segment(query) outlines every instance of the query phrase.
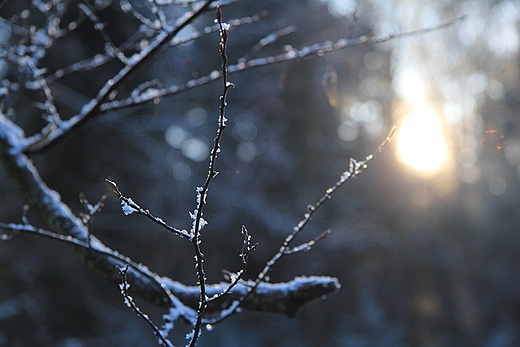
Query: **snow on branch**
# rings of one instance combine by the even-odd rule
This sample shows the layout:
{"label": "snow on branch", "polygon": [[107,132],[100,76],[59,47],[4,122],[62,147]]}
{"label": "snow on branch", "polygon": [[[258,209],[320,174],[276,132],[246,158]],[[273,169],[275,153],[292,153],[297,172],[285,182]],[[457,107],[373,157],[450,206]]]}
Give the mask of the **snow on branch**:
{"label": "snow on branch", "polygon": [[[132,283],[133,292],[158,305],[175,309],[183,317],[189,321],[193,320],[199,300],[200,291],[198,286],[188,286],[166,277],[161,277],[149,270],[146,266],[134,262],[129,258],[107,247],[93,236],[92,245],[73,237],[63,235],[27,224],[7,223],[0,222],[0,229],[6,231],[0,234],[0,241],[9,241],[21,233],[39,236],[71,246],[81,257],[84,262],[107,277],[115,283],[121,283],[120,274],[115,272],[116,267],[126,268],[127,280]],[[308,277],[298,277],[286,283],[260,283],[254,295],[249,295],[247,300],[241,302],[240,309],[244,311],[277,313],[292,317],[305,305],[315,300],[335,292],[340,288],[339,280],[326,276],[312,276]],[[229,282],[206,285],[207,296],[219,298],[209,301],[206,313],[215,317],[203,321],[204,324],[213,324],[230,314],[228,309],[247,295],[254,282],[240,280],[222,296],[223,289],[230,286]],[[109,266],[103,266],[103,260],[112,259]]]}
{"label": "snow on branch", "polygon": [[[123,267],[130,265],[127,275],[133,291],[150,301],[161,306],[174,307],[184,304],[192,310],[198,307],[200,296],[199,286],[189,287],[165,277],[161,277],[149,270],[146,266],[136,263],[106,246],[94,236],[89,234],[88,229],[83,220],[75,216],[70,209],[61,199],[60,195],[49,187],[42,181],[36,168],[28,157],[21,152],[19,142],[22,137],[21,129],[0,113],[0,159],[10,179],[15,182],[31,208],[42,216],[47,222],[52,231],[28,225],[26,221],[22,224],[2,223],[0,228],[9,232],[1,234],[0,240],[8,241],[20,233],[27,233],[69,244],[83,262],[115,283],[120,283],[120,277],[116,270],[116,266]],[[258,292],[251,294],[250,289],[255,283],[250,281],[239,281],[224,295],[215,300],[209,300],[206,312],[216,315],[228,309],[236,302],[241,302],[241,310],[280,313],[291,316],[306,303],[336,291],[339,287],[337,279],[325,277],[311,277],[305,280],[300,279],[283,284],[255,284]],[[206,285],[206,295],[210,297],[217,295],[230,286],[230,283]],[[249,243],[249,237],[245,235],[243,255],[246,256],[255,247]],[[97,204],[87,209],[91,212],[100,208]],[[139,205],[131,205],[131,209],[142,210]],[[182,312],[191,312],[187,308]],[[243,299],[247,294],[247,300]]]}
{"label": "snow on branch", "polygon": [[[251,236],[244,225],[241,231],[244,239],[240,255],[242,268],[235,273],[225,272],[226,283],[208,284],[204,269],[204,255],[201,248],[202,238],[201,230],[207,223],[203,218],[210,185],[217,174],[217,161],[221,148],[222,135],[226,127],[227,96],[233,85],[228,79],[228,74],[251,68],[299,59],[360,45],[383,43],[394,39],[418,35],[450,26],[461,18],[433,27],[383,37],[375,36],[318,43],[298,49],[285,45],[285,52],[274,56],[253,58],[265,47],[294,32],[294,27],[287,27],[267,35],[234,65],[229,64],[227,53],[228,30],[232,27],[257,21],[263,16],[245,17],[236,21],[224,22],[219,5],[225,5],[233,1],[182,1],[192,5],[192,11],[187,11],[171,25],[167,23],[163,6],[180,4],[175,0],[152,0],[150,7],[154,18],[150,19],[134,9],[128,1],[121,1],[121,8],[147,27],[118,47],[114,45],[94,9],[84,4],[79,5],[82,18],[89,19],[105,41],[105,53],[58,70],[52,75],[44,77],[46,71],[38,67],[38,63],[61,34],[59,24],[64,12],[52,3],[50,8],[40,1],[34,0],[33,5],[39,9],[47,20],[43,28],[29,32],[18,44],[19,52],[12,49],[0,53],[0,57],[6,57],[25,70],[30,79],[24,83],[26,88],[42,92],[44,101],[39,105],[46,113],[46,126],[36,135],[26,137],[21,127],[10,120],[0,110],[0,159],[10,179],[17,184],[27,203],[22,216],[22,223],[0,223],[0,241],[10,241],[21,233],[39,236],[66,244],[89,266],[120,285],[121,292],[127,305],[149,324],[163,346],[173,346],[167,339],[172,322],[181,317],[192,323],[193,331],[189,336],[190,346],[195,346],[204,324],[215,324],[242,310],[279,313],[292,317],[307,303],[337,291],[340,287],[337,279],[324,276],[298,277],[286,283],[269,283],[269,273],[282,257],[309,250],[332,231],[328,230],[294,247],[294,242],[319,208],[344,184],[363,172],[371,161],[388,145],[395,133],[395,127],[377,149],[362,160],[350,159],[347,169],[314,205],[309,205],[302,218],[285,238],[277,253],[267,261],[261,272],[252,280],[244,280],[249,255],[258,245],[251,242]],[[196,265],[197,285],[187,286],[166,277],[162,277],[140,264],[106,246],[92,234],[91,226],[92,218],[103,206],[106,196],[93,206],[82,194],[79,199],[85,210],[78,218],[57,192],[48,187],[27,155],[39,151],[71,133],[81,125],[102,114],[181,92],[210,82],[220,78],[224,86],[220,97],[216,132],[209,160],[207,176],[202,186],[197,188],[196,209],[191,213],[193,221],[190,231],[173,227],[122,193],[114,181],[105,180],[121,202],[122,211],[125,215],[140,214],[178,236],[192,242]],[[175,38],[177,34],[200,15],[210,8],[217,8],[216,25],[211,26],[187,39],[192,40],[218,30],[220,34],[219,50],[222,60],[221,70],[178,86],[163,88],[160,81],[145,81],[135,88],[127,99],[115,100],[110,99],[136,70],[143,66],[161,50],[183,42]],[[79,113],[67,120],[60,118],[49,84],[68,73],[90,70],[102,65],[117,57],[124,65],[117,74],[108,79],[95,97],[85,104]],[[163,330],[158,328],[134,301],[131,292],[136,293],[156,304],[168,307],[170,311]],[[46,221],[48,229],[37,227],[29,224],[26,214],[29,207]],[[136,50],[136,43],[145,35],[151,36],[149,46]],[[0,91],[1,96],[16,88],[6,82],[6,88]],[[24,40],[31,41],[34,48],[28,48]]]}
{"label": "snow on branch", "polygon": [[[368,163],[386,148],[394,136],[397,128],[393,127],[388,135],[375,151],[365,157],[365,159],[360,161],[351,158],[349,162],[349,166],[348,170],[342,173],[339,179],[334,186],[326,190],[324,195],[320,198],[316,204],[308,206],[303,219],[294,227],[292,232],[287,235],[277,253],[268,261],[263,269],[258,275],[254,283],[249,289],[249,293],[257,293],[258,287],[261,283],[269,282],[268,274],[283,256],[309,250],[314,245],[329,234],[331,230],[327,230],[311,240],[296,247],[290,247],[291,243],[301,232],[311,219],[314,214],[325,202],[331,198],[333,193],[350,179],[354,178],[361,173],[368,167]],[[242,300],[245,301],[249,298],[247,294]]]}
{"label": "snow on branch", "polygon": [[[240,280],[229,293],[211,302],[206,309],[206,313],[212,317],[203,320],[203,324],[214,324],[229,316],[231,312],[223,312],[224,308],[237,306],[234,313],[242,311],[254,312],[275,313],[293,317],[307,304],[315,300],[323,298],[339,290],[341,286],[337,278],[326,276],[301,276],[287,282],[272,283],[262,282],[257,284],[251,280]],[[199,289],[195,286],[187,286],[163,277],[160,281],[184,303],[190,307],[197,307]],[[208,285],[206,289],[208,296],[219,295],[224,287],[228,287],[229,282],[223,282],[218,284]],[[252,286],[256,286],[255,292],[251,294]]]}

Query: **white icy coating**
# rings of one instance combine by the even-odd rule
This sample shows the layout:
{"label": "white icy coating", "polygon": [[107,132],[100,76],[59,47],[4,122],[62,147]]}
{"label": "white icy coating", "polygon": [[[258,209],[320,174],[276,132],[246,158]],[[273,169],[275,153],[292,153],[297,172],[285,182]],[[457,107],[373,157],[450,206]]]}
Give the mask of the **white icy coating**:
{"label": "white icy coating", "polygon": [[[309,277],[303,276],[295,278],[289,282],[275,283],[271,283],[261,282],[257,287],[255,291],[257,294],[270,296],[276,293],[280,293],[287,295],[292,292],[297,292],[301,290],[305,287],[329,287],[332,285],[338,290],[341,286],[337,279],[333,277],[323,276],[311,276]],[[185,296],[187,297],[201,294],[199,286],[188,286],[165,277],[161,277],[160,282],[178,296]],[[240,296],[248,294],[249,288],[253,285],[253,281],[242,281],[233,288],[231,292]],[[230,284],[226,282],[207,286],[207,295],[210,297],[215,294],[219,294]],[[192,315],[194,311],[189,309]]]}
{"label": "white icy coating", "polygon": [[131,204],[135,204],[131,198],[128,198],[128,202],[124,200],[121,200],[121,204],[122,210],[125,215],[129,215],[139,211],[130,205]]}
{"label": "white icy coating", "polygon": [[154,88],[148,88],[139,95],[141,98],[148,99],[153,99],[158,97],[161,96],[162,91],[160,89]]}
{"label": "white icy coating", "polygon": [[0,138],[5,140],[10,146],[10,154],[20,153],[26,145],[27,141],[24,133],[22,129],[7,118],[5,116],[3,113],[0,113]]}

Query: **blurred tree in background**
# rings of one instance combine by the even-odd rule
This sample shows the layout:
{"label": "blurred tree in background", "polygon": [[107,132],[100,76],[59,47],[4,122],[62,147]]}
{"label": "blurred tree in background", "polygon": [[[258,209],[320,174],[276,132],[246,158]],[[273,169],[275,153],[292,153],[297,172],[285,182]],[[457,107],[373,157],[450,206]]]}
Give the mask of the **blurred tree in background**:
{"label": "blurred tree in background", "polygon": [[[283,316],[245,313],[222,322],[198,342],[203,346],[520,346],[520,229],[520,157],[519,88],[520,4],[514,1],[394,1],[296,0],[292,1],[240,1],[224,8],[225,20],[260,14],[261,20],[229,31],[228,56],[232,64],[251,53],[251,48],[272,32],[295,25],[291,32],[252,56],[266,57],[328,40],[397,33],[432,26],[465,14],[465,20],[449,28],[378,45],[363,45],[299,60],[250,69],[229,76],[235,87],[228,97],[228,127],[223,140],[218,179],[213,181],[204,218],[210,222],[203,236],[207,275],[211,283],[222,280],[221,269],[235,269],[242,241],[237,232],[245,224],[259,246],[249,259],[247,277],[257,274],[306,210],[347,167],[349,157],[362,158],[375,149],[393,124],[399,126],[395,141],[360,177],[339,191],[313,219],[306,232],[316,234],[329,227],[333,232],[308,253],[294,255],[281,261],[270,275],[272,281],[286,281],[300,275],[330,275],[340,279],[341,291],[305,308],[293,320]],[[222,86],[216,81],[197,88],[104,115],[51,148],[31,156],[46,183],[77,213],[84,211],[77,197],[81,191],[92,201],[109,192],[103,179],[112,178],[128,195],[168,221],[189,226],[195,188],[204,182]],[[0,346],[156,346],[156,339],[143,321],[123,305],[119,288],[84,267],[66,246],[32,235],[18,235],[12,241],[0,243]],[[94,217],[92,232],[106,244],[163,275],[194,285],[193,253],[176,238],[137,216],[124,216],[112,194],[102,212]],[[163,51],[118,91],[117,99],[128,97],[140,82],[156,78],[163,86],[181,85],[220,69],[217,32]],[[116,59],[98,71],[75,72],[55,80],[50,87],[61,113],[72,117],[120,67]],[[59,40],[42,62],[50,76],[61,68],[105,52],[105,41],[87,17],[72,33]],[[116,47],[138,31],[140,23],[121,11],[118,1],[91,1]],[[39,25],[36,6],[54,3],[9,1],[0,9],[0,43],[6,47],[17,33],[5,23],[16,16],[17,23]],[[24,200],[0,170],[0,222],[19,222]],[[41,112],[26,100],[3,100],[15,104],[28,135],[42,127]],[[188,26],[178,37],[184,39],[213,22],[213,11]],[[0,77],[11,78],[17,68],[4,59],[0,60]],[[69,23],[78,16],[77,2],[70,1],[63,23]],[[144,302],[141,307],[157,320],[165,311]],[[131,1],[133,8],[145,12],[149,1]]]}

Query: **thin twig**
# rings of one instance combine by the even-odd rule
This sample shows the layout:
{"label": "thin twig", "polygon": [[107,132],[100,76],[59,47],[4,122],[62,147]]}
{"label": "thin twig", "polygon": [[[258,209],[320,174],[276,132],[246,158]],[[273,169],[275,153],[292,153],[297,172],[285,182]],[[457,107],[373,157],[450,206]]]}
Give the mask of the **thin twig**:
{"label": "thin twig", "polygon": [[251,236],[245,226],[242,226],[242,231],[241,231],[244,236],[243,246],[241,250],[240,256],[242,259],[242,267],[237,273],[225,272],[226,276],[230,279],[230,284],[219,294],[213,296],[207,300],[208,304],[218,299],[223,296],[228,295],[231,291],[241,280],[247,269],[248,260],[249,254],[257,248],[258,244],[259,243],[251,244]]}
{"label": "thin twig", "polygon": [[304,251],[309,251],[312,247],[331,233],[331,229],[327,229],[313,239],[298,246],[288,249],[284,250],[284,254],[287,255],[298,253]]}
{"label": "thin twig", "polygon": [[[242,302],[246,300],[252,292],[254,292],[258,285],[267,279],[267,275],[280,259],[285,255],[294,253],[294,251],[301,251],[307,248],[302,246],[291,248],[290,244],[295,237],[300,233],[310,220],[314,214],[326,201],[330,199],[335,191],[349,180],[354,178],[361,173],[368,167],[368,163],[386,148],[394,136],[397,128],[394,126],[385,139],[374,152],[366,156],[364,160],[360,161],[351,158],[349,162],[349,167],[347,171],[343,172],[338,181],[331,187],[326,190],[324,195],[313,205],[308,206],[303,219],[294,227],[292,232],[285,238],[282,245],[277,253],[268,261],[263,269],[258,275],[253,285],[249,289],[249,293],[241,299]],[[328,231],[326,231],[306,244],[314,243],[325,237]]]}
{"label": "thin twig", "polygon": [[[50,75],[46,77],[47,83],[49,84],[63,77],[72,73],[92,70],[109,62],[115,58],[115,54],[109,54],[106,52],[101,54],[97,54],[93,57],[73,63],[73,64],[59,69]],[[168,47],[174,47],[178,45],[187,43],[203,37],[219,30],[218,24],[213,26],[209,26],[187,38],[179,39],[178,37],[174,37],[170,42]],[[264,18],[266,14],[265,12],[261,12],[260,14],[231,20],[227,22],[232,29],[242,25],[255,23]],[[135,47],[144,34],[143,32],[137,31],[126,41],[116,48],[117,51],[124,52]],[[131,98],[136,98],[133,94]],[[0,52],[0,56],[2,56],[2,52]]]}
{"label": "thin twig", "polygon": [[174,234],[183,238],[187,239],[191,241],[194,237],[187,232],[188,231],[175,228],[166,223],[162,218],[154,216],[148,209],[144,209],[130,198],[123,195],[117,186],[116,183],[106,178],[105,180],[114,193],[117,195],[121,202],[123,212],[126,216],[134,213],[142,215],[146,217],[155,223],[168,230]]}
{"label": "thin twig", "polygon": [[172,343],[162,334],[160,330],[152,321],[147,314],[141,311],[141,310],[134,301],[132,297],[128,294],[128,290],[130,286],[127,280],[127,275],[128,265],[123,268],[117,268],[121,277],[120,291],[124,298],[125,304],[130,308],[150,326],[159,340],[160,344],[166,347],[173,347]]}
{"label": "thin twig", "polygon": [[[464,19],[464,17],[458,17],[440,25],[386,36],[364,36],[354,39],[341,39],[335,42],[330,41],[318,43],[298,49],[291,49],[282,54],[248,60],[247,62],[240,62],[228,66],[228,74],[240,72],[248,69],[280,63],[288,61],[299,60],[315,55],[319,55],[362,45],[370,45],[379,44],[402,38],[411,37],[447,28]],[[205,76],[190,80],[181,85],[174,85],[167,88],[158,89],[154,95],[135,98],[130,97],[125,99],[106,102],[101,105],[99,109],[100,114],[111,112],[130,107],[134,107],[153,100],[167,96],[175,95],[185,91],[193,89],[222,78],[221,72],[215,70]]]}
{"label": "thin twig", "polygon": [[[20,233],[25,233],[37,235],[75,247],[80,248],[88,252],[92,252],[110,258],[115,259],[121,263],[116,266],[120,265],[130,267],[134,271],[151,281],[156,283],[158,287],[162,290],[169,301],[168,306],[175,307],[182,305],[186,308],[172,293],[170,289],[161,282],[161,278],[146,268],[127,257],[111,249],[104,245],[98,240],[94,239],[92,243],[78,239],[69,235],[65,236],[54,232],[27,224],[6,223],[0,222],[0,229],[12,232],[9,234],[0,234],[0,241],[9,241],[15,236]],[[191,320],[192,317],[185,316],[185,320]],[[182,311],[187,313],[187,310]]]}
{"label": "thin twig", "polygon": [[270,34],[263,38],[245,55],[242,58],[238,59],[238,63],[245,63],[251,59],[251,58],[263,48],[275,42],[282,37],[286,36],[296,31],[296,26],[288,26],[288,27],[278,30]]}
{"label": "thin twig", "polygon": [[197,207],[195,213],[195,219],[192,232],[193,236],[193,242],[196,260],[196,265],[200,291],[200,298],[197,319],[194,327],[192,339],[190,345],[191,347],[195,346],[201,330],[204,313],[207,306],[206,287],[206,279],[204,269],[204,257],[200,247],[201,229],[205,224],[203,217],[203,213],[210,183],[217,174],[216,168],[217,158],[220,151],[220,145],[223,132],[225,130],[227,120],[225,116],[225,111],[227,103],[227,96],[228,92],[234,85],[227,80],[227,68],[228,60],[226,51],[228,36],[227,32],[229,28],[227,24],[222,22],[222,14],[219,6],[217,7],[216,18],[219,25],[221,40],[219,45],[219,49],[222,59],[222,66],[223,92],[220,98],[218,125],[213,147],[210,154],[209,167],[207,176],[204,185],[197,189]]}
{"label": "thin twig", "polygon": [[35,153],[54,143],[89,120],[99,115],[100,107],[110,94],[126,81],[136,70],[147,63],[162,47],[170,42],[180,31],[206,11],[210,5],[215,0],[206,0],[206,2],[196,10],[188,13],[179,20],[179,24],[170,30],[162,30],[155,38],[146,49],[141,50],[139,53],[135,53],[118,73],[106,81],[105,85],[100,89],[96,97],[86,104],[79,113],[68,120],[62,122],[60,127],[51,129],[45,136],[42,134],[37,134],[32,137],[27,139],[28,143],[23,150],[26,153]]}
{"label": "thin twig", "polygon": [[97,15],[86,5],[80,3],[78,6],[88,18],[92,21],[94,29],[99,32],[102,38],[105,42],[105,50],[108,55],[117,57],[122,63],[127,64],[128,60],[122,51],[117,48],[108,34],[105,29],[105,24],[102,23]]}
{"label": "thin twig", "polygon": [[84,193],[80,193],[80,203],[85,207],[85,213],[80,213],[80,216],[84,225],[86,226],[87,230],[87,241],[90,248],[91,244],[90,241],[91,239],[91,228],[93,217],[96,213],[101,211],[102,207],[103,207],[108,196],[107,195],[103,195],[96,205],[91,205],[88,201]]}

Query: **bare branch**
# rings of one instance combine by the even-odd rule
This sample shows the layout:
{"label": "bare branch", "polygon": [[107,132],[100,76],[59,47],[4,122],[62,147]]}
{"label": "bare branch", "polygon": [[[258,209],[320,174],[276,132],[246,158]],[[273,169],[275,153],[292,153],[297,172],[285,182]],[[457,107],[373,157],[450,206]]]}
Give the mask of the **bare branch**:
{"label": "bare branch", "polygon": [[29,153],[34,153],[57,141],[92,118],[99,116],[99,110],[101,105],[112,92],[126,81],[134,71],[147,63],[157,52],[185,27],[208,9],[213,0],[208,0],[195,11],[187,13],[179,20],[177,25],[173,28],[159,32],[153,41],[146,48],[135,54],[130,58],[127,63],[116,75],[109,79],[94,98],[82,108],[81,112],[66,121],[63,121],[60,127],[53,128],[44,134],[37,134],[28,139],[29,144],[24,148],[24,152]]}
{"label": "bare branch", "polygon": [[[104,54],[98,54],[90,58],[76,62],[69,66],[58,69],[52,74],[45,77],[47,84],[49,84],[65,76],[75,72],[87,71],[92,70],[105,64],[111,61],[115,58],[114,52],[124,52],[134,47],[145,34],[145,32],[138,30],[127,40],[119,46],[109,52],[105,52]],[[218,31],[219,29],[218,24],[206,27],[201,32],[197,32],[188,38],[182,39],[175,37],[169,42],[169,47],[172,47],[189,42]],[[257,22],[267,15],[265,11],[256,15],[227,21],[231,28],[235,28],[243,25]],[[141,99],[140,92],[136,95],[133,91],[131,98],[137,100]],[[156,86],[160,86],[160,81]],[[143,82],[147,84],[151,82]]]}
{"label": "bare branch", "polygon": [[173,227],[168,224],[162,219],[153,215],[148,209],[144,209],[130,198],[127,197],[122,194],[116,184],[116,183],[108,179],[105,180],[109,186],[118,197],[121,202],[122,210],[125,215],[129,215],[135,213],[146,217],[155,223],[166,229],[176,235],[191,241],[193,239],[193,235],[191,235],[185,230],[178,229]]}
{"label": "bare branch", "polygon": [[328,235],[331,233],[331,229],[327,229],[313,239],[307,242],[295,247],[288,249],[284,250],[284,254],[287,255],[298,253],[304,251],[308,251],[317,243],[322,240]]}
{"label": "bare branch", "polygon": [[134,9],[130,2],[126,0],[122,0],[121,2],[120,0],[121,9],[125,12],[130,14],[137,20],[149,28],[153,30],[157,30],[161,29],[164,23],[158,20],[154,21],[150,20],[150,19],[143,15],[138,11]]}
{"label": "bare branch", "polygon": [[[277,253],[268,261],[263,269],[258,275],[253,286],[250,287],[250,293],[254,292],[259,284],[268,280],[267,275],[271,270],[284,255],[291,254],[309,248],[324,237],[330,232],[327,231],[317,236],[317,238],[295,248],[290,248],[290,244],[299,233],[303,230],[314,214],[326,201],[330,199],[335,191],[350,179],[354,178],[362,172],[368,167],[368,163],[378,155],[389,144],[396,132],[396,127],[393,127],[385,139],[374,152],[368,155],[364,160],[360,161],[351,158],[349,162],[349,169],[342,174],[334,186],[327,189],[325,193],[318,201],[315,205],[309,205],[303,219],[293,228],[293,232],[288,235]],[[243,300],[248,300],[246,295]]]}
{"label": "bare branch", "polygon": [[111,61],[116,57],[114,53],[118,51],[122,53],[136,46],[138,42],[145,34],[141,30],[137,31],[129,38],[119,46],[102,54],[97,54],[90,58],[78,61],[69,66],[64,67],[57,70],[53,73],[47,76],[46,79],[48,84],[52,83],[59,79],[72,73],[78,72],[89,71],[101,66]]}
{"label": "bare branch", "polygon": [[[235,73],[257,67],[265,66],[284,62],[288,61],[299,60],[315,55],[319,55],[357,46],[379,44],[402,38],[411,37],[443,29],[453,25],[465,18],[459,17],[439,25],[386,36],[374,36],[370,37],[364,36],[354,39],[341,39],[335,42],[329,41],[321,43],[317,43],[298,50],[291,47],[284,53],[279,55],[253,59],[244,62],[240,61],[236,64],[228,66],[228,74]],[[181,85],[176,85],[161,89],[157,89],[155,95],[136,98],[129,97],[125,99],[106,102],[99,107],[99,112],[103,114],[130,107],[136,106],[160,98],[177,94],[206,84],[221,78],[221,72],[214,70],[209,75],[190,80]]]}
{"label": "bare branch", "polygon": [[125,57],[124,53],[117,48],[107,33],[105,29],[105,24],[102,23],[99,18],[87,5],[80,3],[78,6],[93,23],[94,25],[94,29],[99,32],[101,36],[105,42],[105,50],[109,56],[114,56],[118,58],[122,63],[127,64],[129,60]]}
{"label": "bare branch", "polygon": [[288,35],[296,31],[296,26],[289,26],[279,30],[275,32],[270,34],[259,41],[248,53],[238,60],[238,63],[245,63],[248,61],[257,53],[263,48],[275,42],[280,38]]}
{"label": "bare branch", "polygon": [[162,334],[160,330],[145,313],[141,311],[141,310],[134,301],[132,297],[129,295],[128,290],[130,286],[127,280],[127,275],[128,265],[123,268],[117,268],[121,277],[121,282],[120,287],[121,293],[124,298],[125,304],[130,308],[150,326],[159,340],[159,342],[162,346],[169,347],[173,347],[170,341]]}
{"label": "bare branch", "polygon": [[222,22],[222,14],[219,6],[216,10],[216,17],[220,30],[221,42],[220,40],[219,49],[222,59],[222,70],[221,74],[223,79],[223,92],[220,98],[218,125],[213,147],[210,154],[209,167],[207,176],[204,185],[201,187],[197,188],[197,206],[194,212],[195,219],[192,230],[195,255],[198,280],[200,291],[200,298],[196,323],[195,323],[190,346],[194,347],[200,334],[204,315],[207,306],[206,279],[204,268],[204,257],[200,248],[201,236],[200,230],[206,223],[203,218],[204,209],[209,187],[213,178],[217,175],[216,166],[223,131],[225,130],[227,120],[225,116],[225,111],[227,103],[227,96],[228,92],[234,85],[227,80],[227,68],[228,60],[226,51],[229,25]]}
{"label": "bare branch", "polygon": [[231,291],[241,280],[246,271],[247,267],[247,262],[249,254],[257,248],[258,243],[251,245],[251,237],[245,226],[242,226],[242,233],[244,236],[243,246],[240,255],[242,259],[242,268],[236,273],[229,272],[227,271],[223,271],[226,277],[230,282],[226,289],[219,294],[215,294],[208,300],[208,304],[218,299],[223,296],[228,295]]}
{"label": "bare branch", "polygon": [[54,101],[51,90],[48,85],[46,80],[42,76],[44,69],[39,69],[35,66],[33,61],[27,57],[26,57],[25,61],[29,69],[32,73],[34,80],[29,83],[25,85],[32,84],[33,89],[40,89],[44,95],[45,101],[44,103],[40,105],[40,108],[48,114],[46,118],[48,123],[54,126],[60,126],[61,120],[56,107]]}
{"label": "bare branch", "polygon": [[[90,267],[100,272],[115,283],[120,283],[120,277],[114,270],[118,268],[129,266],[126,274],[131,277],[133,291],[149,301],[161,306],[169,307],[175,309],[188,321],[192,321],[196,315],[194,311],[198,306],[200,293],[198,286],[187,286],[166,277],[161,277],[151,271],[146,267],[133,261],[129,258],[108,248],[92,235],[92,247],[86,242],[75,238],[25,224],[5,223],[0,223],[0,228],[10,232],[0,234],[0,241],[8,241],[20,233],[35,235],[66,244],[72,247]],[[239,281],[226,295],[222,296],[222,288],[228,287],[230,283],[219,283],[206,286],[207,295],[212,297],[219,295],[218,300],[210,300],[205,313],[217,316],[217,318],[204,320],[203,323],[214,324],[233,313],[228,308],[236,306],[239,301],[241,310],[253,312],[267,312],[287,315],[291,317],[306,304],[338,290],[340,286],[337,279],[324,276],[311,276],[309,277],[298,277],[289,282],[272,284],[261,283],[257,286],[257,290],[253,295],[248,294],[250,289],[255,283],[251,281]],[[102,266],[107,259],[113,259],[110,266]],[[245,295],[249,295],[247,300],[241,301]]]}
{"label": "bare branch", "polygon": [[80,216],[84,224],[87,228],[88,235],[87,237],[87,241],[90,247],[91,233],[91,226],[94,214],[100,212],[105,203],[106,199],[107,199],[107,195],[103,195],[96,205],[91,205],[88,201],[84,193],[80,193],[80,203],[84,206],[86,213],[80,213]]}

